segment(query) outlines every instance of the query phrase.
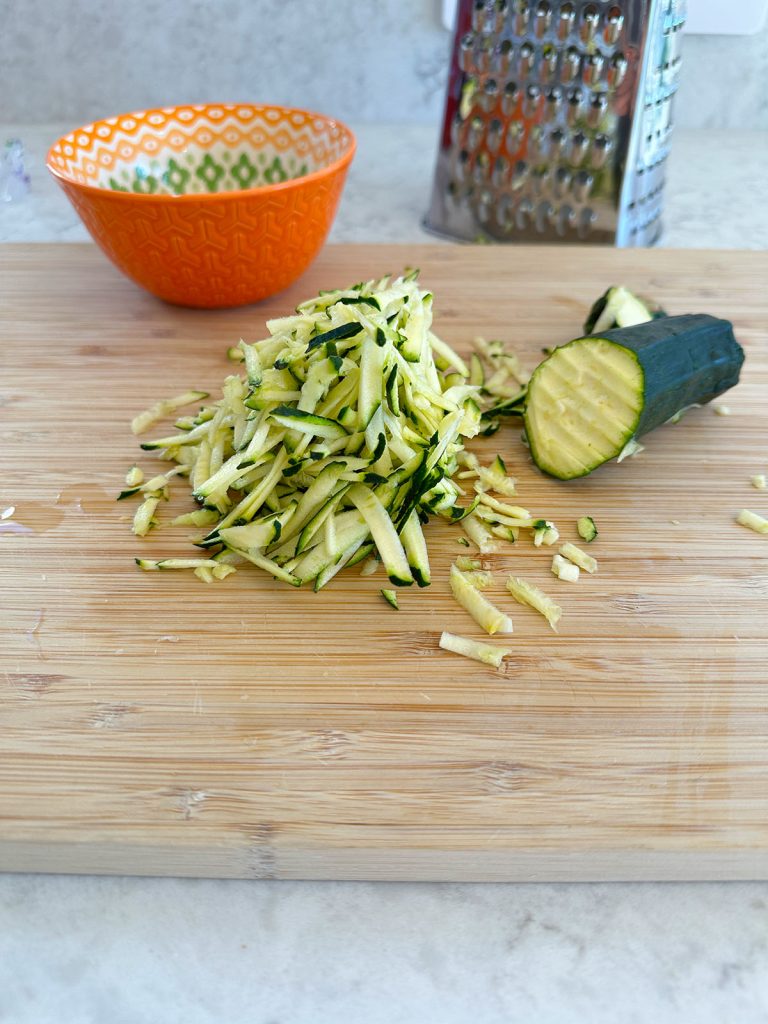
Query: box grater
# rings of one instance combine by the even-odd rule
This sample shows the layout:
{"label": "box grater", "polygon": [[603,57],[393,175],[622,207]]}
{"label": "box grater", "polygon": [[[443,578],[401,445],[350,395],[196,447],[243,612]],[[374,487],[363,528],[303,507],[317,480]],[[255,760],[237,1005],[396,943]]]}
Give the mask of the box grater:
{"label": "box grater", "polygon": [[590,242],[632,246],[652,245],[660,237],[665,165],[670,143],[673,104],[680,68],[680,43],[685,12],[685,0],[625,0],[621,3],[541,0],[460,0],[443,124],[430,209],[425,220],[426,227],[439,234],[469,241]]}

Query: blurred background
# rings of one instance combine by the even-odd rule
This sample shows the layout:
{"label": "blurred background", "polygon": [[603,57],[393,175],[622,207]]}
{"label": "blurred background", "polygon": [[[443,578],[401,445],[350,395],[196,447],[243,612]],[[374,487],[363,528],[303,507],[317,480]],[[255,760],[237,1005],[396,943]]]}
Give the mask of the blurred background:
{"label": "blurred background", "polygon": [[[0,0],[0,95],[3,101],[0,116],[5,122],[68,122],[73,127],[85,121],[141,107],[201,101],[262,101],[315,108],[350,122],[440,123],[452,35],[447,27],[451,4],[435,0],[152,0],[132,4],[101,0]],[[735,6],[720,0],[688,0],[689,28],[684,48],[684,68],[676,115],[679,128],[768,129],[768,33],[764,0],[746,0]],[[745,35],[713,34],[756,28],[760,31]]]}

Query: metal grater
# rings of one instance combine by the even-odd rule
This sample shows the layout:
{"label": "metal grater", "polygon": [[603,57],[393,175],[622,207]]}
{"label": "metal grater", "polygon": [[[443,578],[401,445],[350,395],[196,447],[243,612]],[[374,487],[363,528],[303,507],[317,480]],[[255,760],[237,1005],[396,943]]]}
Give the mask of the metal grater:
{"label": "metal grater", "polygon": [[460,0],[444,119],[431,202],[424,226],[437,233],[468,241],[589,242],[633,246],[653,245],[660,236],[665,164],[671,137],[673,100],[678,81],[685,0],[625,0],[621,3],[535,0]]}

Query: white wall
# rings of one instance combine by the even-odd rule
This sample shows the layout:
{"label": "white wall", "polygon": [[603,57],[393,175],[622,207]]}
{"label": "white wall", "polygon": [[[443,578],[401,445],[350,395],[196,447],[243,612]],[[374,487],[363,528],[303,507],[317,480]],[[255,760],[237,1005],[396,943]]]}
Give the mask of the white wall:
{"label": "white wall", "polygon": [[[351,121],[436,122],[440,116],[451,39],[441,23],[441,0],[119,0],[0,0],[0,119],[6,122],[82,121],[142,107],[192,101],[255,100],[288,103],[317,109]],[[713,126],[768,129],[768,28],[755,37],[687,36],[681,93],[677,107],[678,125],[689,127]]]}

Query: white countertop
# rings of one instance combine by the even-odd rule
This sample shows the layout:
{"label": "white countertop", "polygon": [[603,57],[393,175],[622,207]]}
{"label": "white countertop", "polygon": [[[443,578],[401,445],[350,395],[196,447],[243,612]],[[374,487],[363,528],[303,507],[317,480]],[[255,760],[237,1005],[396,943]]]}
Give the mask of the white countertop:
{"label": "white countertop", "polygon": [[[677,1024],[764,1024],[768,1019],[768,883],[524,885],[274,882],[0,875],[0,1022],[11,1024],[409,1024]],[[664,245],[680,247],[765,248],[768,244],[768,134],[708,131],[678,134],[669,173]],[[419,225],[429,197],[436,138],[435,128],[412,126],[359,126],[359,148],[331,238],[335,241],[423,241],[430,238]],[[17,134],[29,150],[33,189],[23,202],[0,205],[0,241],[80,241],[89,237],[42,165],[46,145],[69,126],[0,126],[0,141]]]}
{"label": "white countertop", "polygon": [[[675,136],[668,174],[663,245],[667,247],[760,249],[768,247],[768,132],[712,130],[680,132]],[[422,228],[421,221],[429,201],[438,133],[433,125],[353,125],[358,138],[358,147],[331,236],[331,242],[420,242],[437,240]],[[64,124],[27,126],[0,124],[0,144],[8,137],[20,137],[28,153],[28,168],[32,176],[32,190],[22,202],[0,204],[0,241],[84,241],[90,237],[68,201],[45,169],[44,160],[48,146],[72,126]]]}

